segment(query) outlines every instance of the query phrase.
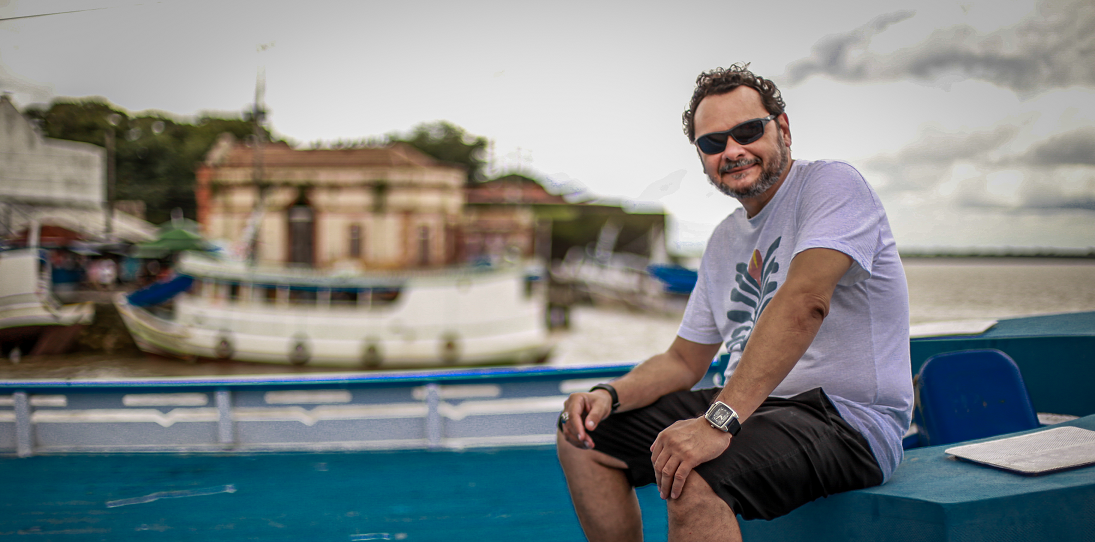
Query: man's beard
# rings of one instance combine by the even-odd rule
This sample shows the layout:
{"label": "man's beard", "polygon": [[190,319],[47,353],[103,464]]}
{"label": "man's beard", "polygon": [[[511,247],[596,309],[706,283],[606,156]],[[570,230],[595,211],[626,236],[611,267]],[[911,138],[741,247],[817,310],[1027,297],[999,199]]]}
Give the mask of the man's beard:
{"label": "man's beard", "polygon": [[739,190],[734,189],[722,183],[718,176],[708,175],[709,182],[717,189],[724,194],[737,199],[754,198],[761,196],[773,186],[778,183],[789,162],[789,152],[781,137],[777,137],[777,143],[778,161],[767,163],[759,158],[751,160],[742,160],[729,163],[719,168],[718,175],[720,176],[736,168],[756,164],[760,164],[762,168],[760,175],[753,185]]}

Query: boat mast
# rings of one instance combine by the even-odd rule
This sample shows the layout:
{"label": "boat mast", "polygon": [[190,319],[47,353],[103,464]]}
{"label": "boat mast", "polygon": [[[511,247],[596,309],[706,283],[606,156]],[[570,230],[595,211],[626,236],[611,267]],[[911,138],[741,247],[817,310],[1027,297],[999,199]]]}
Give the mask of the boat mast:
{"label": "boat mast", "polygon": [[264,70],[260,69],[256,83],[255,100],[251,116],[253,124],[253,150],[252,179],[255,189],[255,201],[253,211],[245,232],[246,259],[249,265],[254,266],[257,261],[257,253],[261,230],[261,224],[265,209],[266,186],[263,179],[264,171],[263,153],[265,141],[265,131],[263,125],[266,112],[263,103],[263,99],[265,83]]}

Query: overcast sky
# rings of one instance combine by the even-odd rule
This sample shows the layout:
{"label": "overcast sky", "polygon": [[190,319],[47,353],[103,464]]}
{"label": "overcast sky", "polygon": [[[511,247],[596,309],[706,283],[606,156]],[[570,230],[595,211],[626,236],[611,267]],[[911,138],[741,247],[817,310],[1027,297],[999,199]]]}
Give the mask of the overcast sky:
{"label": "overcast sky", "polygon": [[974,2],[861,0],[838,2],[565,2],[288,2],[169,0],[142,3],[102,0],[0,1],[0,60],[0,86],[21,107],[62,97],[101,96],[132,113],[152,109],[184,116],[206,111],[236,114],[253,103],[257,73],[264,69],[270,126],[278,135],[303,144],[318,140],[357,139],[406,130],[423,121],[446,120],[493,141],[495,172],[519,168],[560,192],[579,192],[661,204],[672,214],[671,251],[697,254],[713,226],[739,204],[710,188],[679,124],[699,72],[743,60],[782,87],[791,124],[794,159],[844,159],[861,170],[885,203],[900,247],[915,249],[1042,247],[1085,250],[1095,245],[1095,5],[1091,0]]}

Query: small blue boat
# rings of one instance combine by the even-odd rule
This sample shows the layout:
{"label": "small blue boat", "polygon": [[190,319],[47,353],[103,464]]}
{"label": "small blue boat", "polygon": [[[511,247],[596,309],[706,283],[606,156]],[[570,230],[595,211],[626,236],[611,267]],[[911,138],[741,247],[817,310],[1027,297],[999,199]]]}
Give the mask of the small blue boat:
{"label": "small blue boat", "polygon": [[664,284],[664,288],[666,292],[676,294],[690,294],[694,288],[698,277],[698,272],[678,265],[666,264],[653,264],[647,267],[648,272]]}

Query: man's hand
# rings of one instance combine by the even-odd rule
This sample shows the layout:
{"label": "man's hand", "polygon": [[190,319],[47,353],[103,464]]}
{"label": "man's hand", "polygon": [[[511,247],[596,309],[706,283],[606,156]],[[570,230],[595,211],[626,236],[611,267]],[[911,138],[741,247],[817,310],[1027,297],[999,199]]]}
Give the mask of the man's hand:
{"label": "man's hand", "polygon": [[712,427],[704,417],[678,421],[661,432],[651,447],[651,457],[661,498],[666,499],[679,497],[689,474],[696,466],[716,458],[724,452],[730,444],[732,438],[730,434]]}
{"label": "man's hand", "polygon": [[585,449],[594,449],[594,444],[587,432],[595,429],[599,423],[611,413],[612,401],[611,395],[606,390],[597,390],[592,392],[575,393],[569,396],[565,402],[563,412],[569,416],[568,422],[562,425],[562,432],[567,441],[574,446]]}

